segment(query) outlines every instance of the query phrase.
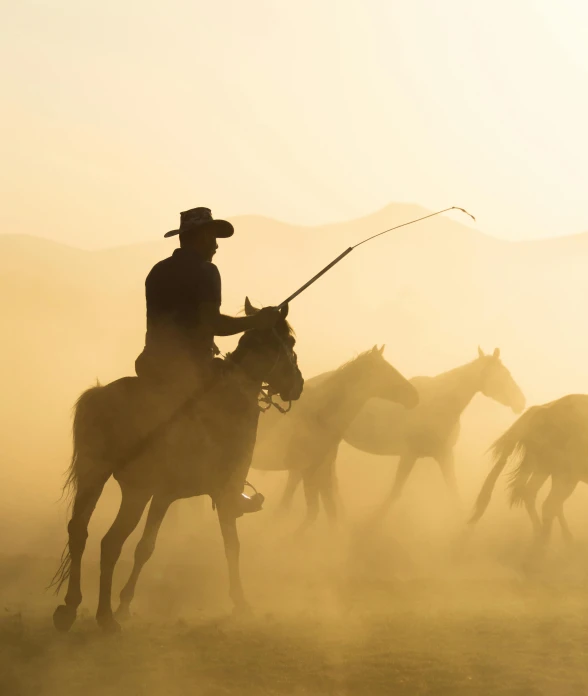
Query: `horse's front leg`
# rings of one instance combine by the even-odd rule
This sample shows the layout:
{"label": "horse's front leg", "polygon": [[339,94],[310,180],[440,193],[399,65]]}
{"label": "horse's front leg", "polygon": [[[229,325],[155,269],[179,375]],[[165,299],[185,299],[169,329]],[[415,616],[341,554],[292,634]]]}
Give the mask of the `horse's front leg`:
{"label": "horse's front leg", "polygon": [[229,593],[234,605],[235,612],[242,613],[247,613],[250,609],[249,605],[245,598],[240,575],[240,565],[239,561],[240,553],[240,543],[238,535],[235,512],[231,505],[220,502],[217,507],[218,517],[222,533],[226,557],[228,565],[229,581]]}
{"label": "horse's front leg", "polygon": [[406,453],[401,456],[392,488],[388,496],[376,511],[376,519],[382,519],[388,511],[391,505],[399,499],[409,476],[413,469],[417,459],[416,455],[412,453]]}
{"label": "horse's front leg", "polygon": [[295,492],[298,486],[303,479],[303,471],[298,469],[290,469],[288,472],[288,479],[281,498],[276,509],[276,514],[281,514],[290,510]]}
{"label": "horse's front leg", "polygon": [[455,463],[453,451],[450,448],[437,455],[436,460],[439,466],[446,485],[449,491],[456,512],[461,511],[461,500],[455,470]]}
{"label": "horse's front leg", "polygon": [[101,545],[99,602],[96,618],[100,627],[108,631],[118,631],[120,627],[113,617],[111,598],[113,573],[125,541],[136,527],[151,496],[151,492],[133,490],[125,486],[121,486],[122,492],[122,500],[116,519],[102,540]]}

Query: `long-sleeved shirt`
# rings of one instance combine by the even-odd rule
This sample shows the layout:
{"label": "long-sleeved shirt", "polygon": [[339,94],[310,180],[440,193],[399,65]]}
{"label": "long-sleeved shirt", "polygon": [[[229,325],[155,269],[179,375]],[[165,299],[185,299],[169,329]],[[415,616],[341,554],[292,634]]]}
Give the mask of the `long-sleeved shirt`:
{"label": "long-sleeved shirt", "polygon": [[221,300],[221,279],[217,266],[202,259],[196,252],[183,248],[177,248],[170,257],[156,264],[150,272],[146,280],[147,328],[145,346],[147,351],[163,352],[173,359],[173,351],[190,352],[196,356],[206,354],[212,356],[214,337],[210,329],[202,326],[199,314],[200,307],[203,302],[216,303],[220,308]]}

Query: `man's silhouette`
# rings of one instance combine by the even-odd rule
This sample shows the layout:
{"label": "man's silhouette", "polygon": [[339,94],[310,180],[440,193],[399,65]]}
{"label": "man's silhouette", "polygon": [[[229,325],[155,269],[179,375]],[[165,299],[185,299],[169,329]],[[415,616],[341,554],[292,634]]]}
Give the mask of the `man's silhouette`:
{"label": "man's silhouette", "polygon": [[[173,404],[178,406],[213,378],[212,368],[216,350],[213,337],[234,335],[252,328],[271,329],[281,317],[278,308],[267,307],[252,316],[232,317],[221,314],[221,279],[218,269],[211,261],[218,247],[217,239],[231,237],[234,232],[232,224],[223,220],[214,220],[208,208],[199,207],[181,213],[180,228],[166,233],[165,237],[179,235],[180,247],[168,258],[156,264],[146,278],[147,329],[144,349],[135,362],[136,373],[141,380]],[[246,496],[240,496],[237,503],[241,513],[255,510]]]}

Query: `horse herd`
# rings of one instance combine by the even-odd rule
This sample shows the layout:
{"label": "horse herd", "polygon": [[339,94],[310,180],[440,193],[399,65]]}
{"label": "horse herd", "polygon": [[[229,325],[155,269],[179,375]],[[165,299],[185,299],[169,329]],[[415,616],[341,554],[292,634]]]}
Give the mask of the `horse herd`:
{"label": "horse herd", "polygon": [[[209,494],[218,469],[227,464],[219,460],[219,442],[229,437],[240,443],[232,467],[242,482],[250,469],[288,471],[288,481],[279,506],[287,509],[299,484],[303,486],[307,507],[304,529],[317,519],[321,502],[330,521],[336,521],[341,503],[336,476],[337,451],[342,441],[365,453],[400,457],[395,479],[376,515],[383,515],[399,496],[418,458],[434,457],[451,494],[458,499],[453,450],[459,436],[461,415],[478,392],[523,415],[492,445],[495,463],[480,491],[470,525],[478,521],[489,503],[494,485],[512,455],[520,455],[510,486],[512,504],[524,503],[532,522],[537,546],[544,546],[556,516],[567,539],[571,537],[562,506],[580,480],[588,481],[588,438],[585,427],[588,417],[588,395],[569,395],[548,404],[525,409],[525,397],[500,358],[499,349],[488,355],[479,350],[476,359],[437,376],[406,379],[383,357],[383,348],[374,347],[334,370],[304,381],[297,364],[294,335],[287,321],[286,307],[277,326],[268,332],[257,329],[244,332],[235,351],[225,357],[220,375],[207,390],[187,400],[179,411],[164,413],[145,396],[136,378],[127,377],[83,392],[76,405],[73,432],[73,455],[66,486],[74,496],[66,549],[54,581],[58,589],[67,582],[65,601],[53,612],[54,626],[64,632],[73,626],[81,600],[81,565],[89,521],[107,480],[112,476],[120,485],[122,496],[119,512],[101,543],[99,602],[96,618],[103,630],[119,631],[118,619],[127,618],[141,570],[153,552],[159,528],[171,503],[177,499]],[[237,612],[248,610],[239,572],[239,542],[234,507],[222,496],[215,501],[228,564],[230,594]],[[124,543],[150,504],[143,534],[137,546],[132,573],[122,591],[117,612],[113,614],[111,597],[113,573]],[[259,395],[265,387],[270,400],[275,394],[285,401],[298,402],[286,417],[270,409],[259,423]],[[534,506],[539,489],[551,477],[552,484],[540,518]],[[245,310],[248,315],[257,311],[246,299]]]}

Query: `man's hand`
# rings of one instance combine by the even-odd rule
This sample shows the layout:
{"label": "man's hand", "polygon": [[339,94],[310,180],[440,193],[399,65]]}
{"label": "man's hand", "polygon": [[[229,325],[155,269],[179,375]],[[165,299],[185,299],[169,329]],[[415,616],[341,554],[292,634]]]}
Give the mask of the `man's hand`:
{"label": "man's hand", "polygon": [[213,303],[202,303],[200,310],[200,319],[203,325],[209,327],[215,336],[231,336],[245,331],[251,329],[268,330],[274,327],[283,316],[282,312],[276,307],[266,307],[251,315],[243,317],[232,317],[221,314],[219,306]]}
{"label": "man's hand", "polygon": [[264,307],[251,317],[253,325],[253,328],[261,330],[269,330],[276,326],[282,315],[278,307]]}

